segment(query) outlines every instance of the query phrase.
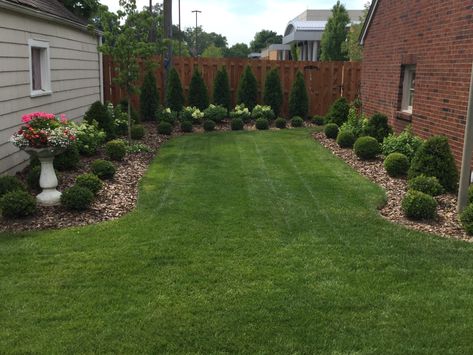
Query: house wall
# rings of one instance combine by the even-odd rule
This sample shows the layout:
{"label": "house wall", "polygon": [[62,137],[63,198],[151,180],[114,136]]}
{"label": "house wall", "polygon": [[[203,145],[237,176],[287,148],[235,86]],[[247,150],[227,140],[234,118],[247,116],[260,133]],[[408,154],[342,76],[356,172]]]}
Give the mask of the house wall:
{"label": "house wall", "polygon": [[[461,159],[471,71],[473,59],[473,10],[471,0],[448,0],[444,1],[428,0],[380,0],[365,38],[363,58],[361,94],[363,102],[363,110],[369,115],[375,112],[380,112],[388,115],[393,126],[398,132],[411,122],[415,133],[425,138],[431,135],[444,135],[448,137],[459,168]],[[412,116],[403,116],[397,113],[400,108],[400,94],[402,90],[401,65],[416,64],[416,83]]]}
{"label": "house wall", "polygon": [[[35,111],[43,111],[58,114],[64,113],[72,120],[80,119],[91,104],[100,99],[100,83],[99,56],[97,48],[97,39],[94,35],[66,26],[2,9],[0,13],[0,174],[15,172],[24,166],[28,156],[9,143],[9,138],[19,127],[22,115]],[[28,42],[29,38],[49,42],[50,50],[51,80],[52,95],[36,97],[30,97],[29,57]]]}

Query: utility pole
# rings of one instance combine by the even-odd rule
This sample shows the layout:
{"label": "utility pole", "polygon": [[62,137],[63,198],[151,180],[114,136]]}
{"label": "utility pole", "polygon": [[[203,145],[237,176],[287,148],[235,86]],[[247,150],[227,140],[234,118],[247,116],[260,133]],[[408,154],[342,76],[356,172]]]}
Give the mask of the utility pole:
{"label": "utility pole", "polygon": [[171,41],[172,37],[172,0],[163,0],[164,25],[164,37],[169,39],[169,44],[164,56],[164,65],[165,71],[164,84],[167,89],[167,80],[169,71],[172,66],[172,45]]}
{"label": "utility pole", "polygon": [[178,9],[179,25],[179,56],[181,56],[182,55],[181,50],[182,40],[181,23],[181,2],[182,1],[178,0]]}
{"label": "utility pole", "polygon": [[195,34],[195,55],[197,58],[197,38],[198,22],[198,14],[203,12],[199,10],[194,10],[191,12],[195,13],[196,17],[196,21]]}

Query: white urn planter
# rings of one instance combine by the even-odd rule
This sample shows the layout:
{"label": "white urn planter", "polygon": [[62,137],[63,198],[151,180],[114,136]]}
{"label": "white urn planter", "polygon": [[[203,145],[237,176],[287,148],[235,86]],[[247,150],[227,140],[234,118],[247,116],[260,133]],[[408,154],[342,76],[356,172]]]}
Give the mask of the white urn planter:
{"label": "white urn planter", "polygon": [[52,206],[60,204],[61,192],[57,191],[58,182],[53,163],[55,156],[63,152],[63,148],[48,147],[46,148],[26,148],[24,149],[29,155],[38,157],[41,164],[41,171],[39,184],[42,189],[42,192],[36,196],[38,203],[45,206]]}

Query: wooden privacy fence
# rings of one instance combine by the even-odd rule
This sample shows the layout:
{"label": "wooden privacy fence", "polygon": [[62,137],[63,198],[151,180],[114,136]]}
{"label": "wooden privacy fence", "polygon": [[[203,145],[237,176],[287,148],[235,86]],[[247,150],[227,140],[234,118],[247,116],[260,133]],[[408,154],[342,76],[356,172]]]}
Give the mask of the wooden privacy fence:
{"label": "wooden privacy fence", "polygon": [[[184,91],[184,97],[188,97],[189,86],[194,68],[198,68],[201,72],[208,89],[210,100],[213,92],[213,83],[218,69],[225,66],[228,73],[233,106],[236,102],[238,85],[240,78],[246,65],[250,66],[258,82],[258,102],[262,104],[262,97],[264,89],[264,83],[267,72],[273,68],[278,68],[282,86],[284,99],[281,113],[287,116],[288,108],[288,101],[293,81],[299,69],[304,75],[309,98],[309,115],[325,115],[331,104],[340,96],[344,96],[350,101],[356,98],[359,92],[361,76],[361,62],[315,62],[252,60],[237,58],[207,58],[173,57],[173,65],[179,74]],[[127,96],[112,80],[115,75],[112,62],[109,57],[104,57],[104,94],[105,100],[116,104]],[[161,103],[164,103],[164,69],[161,57],[156,57],[157,64],[156,73],[157,82]],[[138,108],[139,104],[138,96],[132,98],[133,107]]]}

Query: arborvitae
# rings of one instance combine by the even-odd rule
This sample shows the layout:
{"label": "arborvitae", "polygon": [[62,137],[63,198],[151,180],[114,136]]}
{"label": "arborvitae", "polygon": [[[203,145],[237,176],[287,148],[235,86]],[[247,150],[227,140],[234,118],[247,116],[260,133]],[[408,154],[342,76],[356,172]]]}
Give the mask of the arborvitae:
{"label": "arborvitae", "polygon": [[231,108],[231,100],[229,80],[227,72],[225,67],[223,66],[217,73],[215,78],[213,92],[213,104],[220,105],[224,107],[228,110],[232,109]]}
{"label": "arborvitae", "polygon": [[175,68],[172,68],[169,73],[166,94],[166,103],[167,107],[173,111],[178,112],[182,111],[184,104],[184,98],[182,86],[179,76]]}
{"label": "arborvitae", "polygon": [[257,81],[250,67],[247,65],[240,79],[238,90],[238,104],[242,103],[251,111],[256,106],[257,100],[257,93],[258,87]]}
{"label": "arborvitae", "polygon": [[104,131],[107,135],[107,138],[110,139],[114,138],[114,125],[113,118],[108,111],[106,106],[99,101],[95,101],[84,115],[84,119],[87,123],[92,124],[94,120],[98,123],[98,127]]}
{"label": "arborvitae", "polygon": [[291,91],[289,99],[289,117],[299,116],[303,118],[306,118],[308,111],[308,97],[303,74],[299,71],[298,71],[294,82]]}
{"label": "arborvitae", "polygon": [[264,95],[264,103],[271,107],[276,117],[280,116],[279,115],[280,108],[283,102],[283,94],[279,74],[277,69],[273,69],[268,72],[265,82]]}
{"label": "arborvitae", "polygon": [[206,109],[209,105],[208,95],[207,92],[207,88],[203,79],[198,69],[195,69],[190,83],[189,90],[188,105],[196,107],[202,111]]}
{"label": "arborvitae", "polygon": [[157,89],[155,76],[152,70],[149,70],[144,77],[143,84],[141,88],[140,97],[140,110],[141,120],[146,121],[156,121],[156,114],[159,104],[158,90]]}

